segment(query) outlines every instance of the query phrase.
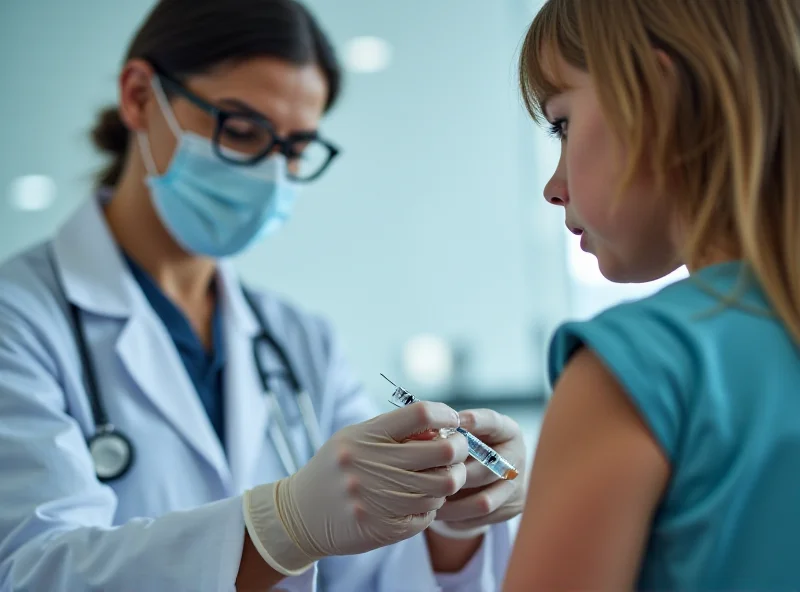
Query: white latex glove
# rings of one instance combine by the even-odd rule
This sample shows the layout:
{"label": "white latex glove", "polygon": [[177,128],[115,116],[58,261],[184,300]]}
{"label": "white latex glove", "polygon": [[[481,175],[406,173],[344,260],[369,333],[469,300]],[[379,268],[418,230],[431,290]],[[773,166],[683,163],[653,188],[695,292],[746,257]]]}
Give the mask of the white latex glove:
{"label": "white latex glove", "polygon": [[448,498],[447,503],[437,512],[436,521],[431,525],[431,529],[441,535],[453,538],[472,538],[485,532],[491,524],[503,522],[520,514],[524,508],[526,481],[523,471],[526,467],[526,448],[520,427],[513,419],[489,409],[465,410],[460,413],[461,426],[479,438],[515,466],[519,474],[513,481],[503,480],[470,456],[466,464],[467,474],[466,483],[458,493]]}
{"label": "white latex glove", "polygon": [[419,433],[458,426],[459,418],[454,410],[444,404],[427,402],[408,406],[341,430],[332,437],[305,466],[292,476],[248,491],[244,497],[245,521],[249,535],[262,557],[276,570],[285,575],[298,575],[323,556],[357,554],[405,540],[426,529],[447,497],[461,489],[466,479],[465,461],[468,455],[466,440],[462,437],[439,440],[408,440]]}

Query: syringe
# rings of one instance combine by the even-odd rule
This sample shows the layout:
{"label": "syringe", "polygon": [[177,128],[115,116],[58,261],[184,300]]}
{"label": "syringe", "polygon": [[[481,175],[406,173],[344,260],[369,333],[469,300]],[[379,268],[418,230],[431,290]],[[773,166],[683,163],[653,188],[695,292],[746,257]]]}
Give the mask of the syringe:
{"label": "syringe", "polygon": [[[457,428],[440,430],[440,436],[445,437],[457,432],[463,435],[467,440],[469,454],[487,468],[504,480],[514,480],[519,474],[515,467],[498,453],[464,428]],[[381,374],[382,377],[395,387],[392,398],[405,406],[409,405],[418,401],[414,396],[388,379],[385,375]]]}

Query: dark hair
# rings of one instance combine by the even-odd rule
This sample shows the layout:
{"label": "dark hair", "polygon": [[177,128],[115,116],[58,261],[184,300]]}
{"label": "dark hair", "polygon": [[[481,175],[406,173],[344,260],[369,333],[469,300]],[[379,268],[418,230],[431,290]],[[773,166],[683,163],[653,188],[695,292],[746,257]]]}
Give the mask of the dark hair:
{"label": "dark hair", "polygon": [[[262,56],[276,57],[297,65],[317,63],[327,79],[329,95],[324,109],[329,110],[335,102],[341,87],[341,72],[332,44],[307,8],[295,0],[160,0],[137,32],[130,46],[125,61],[137,58],[144,59],[178,79],[206,72],[217,65]],[[102,110],[91,133],[94,145],[113,159],[100,173],[97,181],[100,186],[115,186],[121,175],[129,143],[129,131],[120,118],[118,108],[114,106]]]}

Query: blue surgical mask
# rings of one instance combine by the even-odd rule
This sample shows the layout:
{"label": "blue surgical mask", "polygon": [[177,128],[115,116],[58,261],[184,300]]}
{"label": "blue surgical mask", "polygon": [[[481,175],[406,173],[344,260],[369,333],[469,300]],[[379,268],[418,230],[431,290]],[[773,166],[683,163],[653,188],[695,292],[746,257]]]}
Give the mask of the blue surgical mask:
{"label": "blue surgical mask", "polygon": [[297,196],[297,186],[288,178],[286,158],[282,154],[273,155],[252,166],[241,166],[226,162],[217,157],[211,140],[180,128],[158,80],[153,78],[153,87],[161,109],[177,140],[176,149],[166,172],[159,176],[153,159],[146,134],[139,134],[139,143],[148,172],[147,183],[156,212],[171,235],[184,249],[194,254],[218,258],[231,256],[242,252],[262,238],[278,230],[290,216]]}

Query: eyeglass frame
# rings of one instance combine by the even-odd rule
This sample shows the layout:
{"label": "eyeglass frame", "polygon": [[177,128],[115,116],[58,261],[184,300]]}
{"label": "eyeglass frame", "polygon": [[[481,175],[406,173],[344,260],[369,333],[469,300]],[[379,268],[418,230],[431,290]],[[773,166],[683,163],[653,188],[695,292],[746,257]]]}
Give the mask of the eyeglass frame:
{"label": "eyeglass frame", "polygon": [[[233,112],[217,107],[194,93],[177,80],[163,70],[152,64],[155,72],[165,89],[177,94],[213,117],[215,122],[215,127],[212,137],[212,143],[215,154],[223,161],[237,166],[254,166],[263,161],[278,145],[280,153],[288,159],[298,156],[292,151],[292,142],[299,140],[320,142],[328,151],[328,158],[314,175],[304,178],[288,173],[289,177],[298,182],[309,183],[319,178],[328,168],[332,162],[341,152],[339,147],[318,135],[317,131],[309,132],[304,132],[296,136],[281,137],[270,120],[260,114]],[[246,160],[237,160],[227,157],[221,147],[221,134],[226,120],[230,118],[243,118],[251,119],[255,124],[262,126],[273,138],[269,145],[251,158]]]}

